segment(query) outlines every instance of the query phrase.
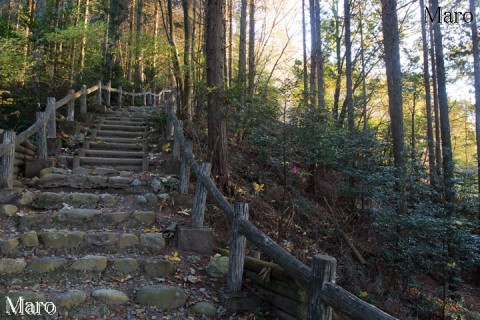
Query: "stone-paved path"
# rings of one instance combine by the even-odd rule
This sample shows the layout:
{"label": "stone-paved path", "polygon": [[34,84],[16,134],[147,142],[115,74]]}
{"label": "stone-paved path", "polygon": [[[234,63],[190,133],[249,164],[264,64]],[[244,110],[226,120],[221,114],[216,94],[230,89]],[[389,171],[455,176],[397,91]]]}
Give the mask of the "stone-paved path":
{"label": "stone-paved path", "polygon": [[148,171],[148,149],[144,143],[147,130],[145,123],[151,109],[144,107],[132,107],[97,117],[96,125],[82,148],[78,149],[72,170],[60,168],[46,168],[26,186],[16,188],[13,192],[3,192],[0,196],[0,307],[0,319],[6,319],[6,296],[15,303],[20,296],[27,301],[53,302],[57,308],[55,314],[47,317],[47,310],[37,310],[48,319],[203,319],[204,315],[221,319],[225,318],[224,311],[219,305],[215,290],[223,284],[223,278],[212,278],[204,271],[211,257],[190,252],[178,252],[172,237],[176,226],[186,223],[186,217],[178,213],[192,205],[189,197],[180,197],[175,190],[178,183],[174,176]]}

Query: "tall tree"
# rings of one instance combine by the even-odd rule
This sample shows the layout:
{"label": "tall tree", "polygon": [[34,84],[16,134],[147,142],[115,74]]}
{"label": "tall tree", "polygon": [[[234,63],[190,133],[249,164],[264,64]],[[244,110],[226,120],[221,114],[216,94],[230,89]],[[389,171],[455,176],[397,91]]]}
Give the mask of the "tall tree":
{"label": "tall tree", "polygon": [[144,68],[143,59],[143,50],[141,40],[143,38],[144,28],[144,12],[143,14],[144,0],[138,0],[137,3],[136,35],[135,56],[135,83],[140,86],[143,82],[143,66]]}
{"label": "tall tree", "polygon": [[316,108],[316,99],[317,77],[317,58],[316,51],[317,47],[316,18],[316,0],[309,0],[310,26],[311,49],[310,70],[310,90],[309,94],[310,98],[311,108],[314,109]]}
{"label": "tall tree", "polygon": [[239,49],[238,72],[238,82],[240,93],[240,99],[243,104],[245,92],[246,74],[246,45],[247,23],[247,0],[241,0],[240,28]]}
{"label": "tall tree", "polygon": [[184,80],[183,101],[184,105],[185,115],[188,121],[191,121],[192,116],[191,105],[192,86],[191,85],[191,63],[192,59],[191,26],[189,14],[190,12],[190,0],[183,0],[182,3],[184,18]]}
{"label": "tall tree", "polygon": [[430,48],[429,53],[432,66],[432,70],[433,104],[434,113],[435,121],[435,161],[436,159],[435,168],[436,176],[440,177],[442,172],[442,158],[441,145],[440,122],[440,118],[438,96],[437,74],[436,67],[435,49],[434,40],[433,29],[433,25],[430,24],[429,30],[430,38]]}
{"label": "tall tree", "polygon": [[304,98],[304,105],[307,106],[308,104],[308,76],[307,59],[306,38],[306,31],[305,10],[305,0],[302,0],[302,36],[303,58],[303,78],[304,90],[303,94]]}
{"label": "tall tree", "polygon": [[[434,147],[433,126],[432,109],[431,100],[430,83],[428,48],[427,42],[426,25],[425,23],[421,23],[422,42],[423,62],[423,73],[425,93],[426,108],[427,124],[427,145],[428,149],[429,169],[429,181],[432,186],[435,186],[435,151]],[[425,7],[424,0],[420,0],[420,4],[421,22],[425,21]]]}
{"label": "tall tree", "polygon": [[[475,100],[475,116],[477,152],[477,170],[478,189],[480,194],[480,50],[479,45],[478,32],[476,20],[476,11],[475,0],[469,0],[470,13],[471,11],[474,17],[471,23],[472,41],[472,47],[474,66],[474,78]],[[480,205],[478,211],[478,218],[480,221]]]}
{"label": "tall tree", "polygon": [[[347,124],[348,130],[351,134],[354,130],[354,116],[353,93],[352,68],[352,54],[351,31],[351,17],[350,0],[344,0],[344,18],[345,30],[346,70],[346,90],[345,107],[347,111]],[[341,119],[343,123],[343,118],[341,118]]]}
{"label": "tall tree", "polygon": [[226,124],[224,114],[225,93],[224,84],[224,41],[225,33],[223,21],[223,0],[207,0],[206,17],[207,24],[205,32],[206,48],[206,59],[208,114],[208,143],[209,157],[212,164],[212,172],[219,177],[221,186],[226,187],[228,180],[227,155],[227,139]]}
{"label": "tall tree", "polygon": [[394,161],[398,181],[397,188],[400,194],[397,212],[400,214],[406,214],[405,191],[405,175],[404,146],[403,119],[402,82],[402,78],[400,60],[399,37],[397,10],[397,0],[381,0],[382,8],[383,41],[384,47],[384,57],[386,68],[388,90],[389,102],[390,124],[393,142],[393,149]]}
{"label": "tall tree", "polygon": [[249,36],[248,59],[248,95],[250,99],[252,98],[254,93],[255,67],[255,0],[250,0],[249,7]]}
{"label": "tall tree", "polygon": [[322,43],[321,30],[321,9],[319,0],[315,0],[315,4],[316,10],[315,10],[316,44],[315,52],[316,60],[315,58],[316,63],[317,89],[317,96],[318,106],[320,110],[325,110],[325,102],[324,75]]}

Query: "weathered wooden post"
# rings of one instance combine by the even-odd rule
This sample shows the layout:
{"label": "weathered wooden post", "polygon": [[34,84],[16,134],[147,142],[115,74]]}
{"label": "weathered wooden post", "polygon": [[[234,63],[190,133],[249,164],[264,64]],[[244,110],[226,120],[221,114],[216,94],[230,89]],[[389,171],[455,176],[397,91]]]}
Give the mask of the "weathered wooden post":
{"label": "weathered wooden post", "polygon": [[131,96],[131,105],[134,106],[135,104],[135,90],[133,90]]}
{"label": "weathered wooden post", "polygon": [[234,208],[234,217],[232,223],[232,232],[230,246],[229,266],[227,278],[227,291],[231,293],[241,292],[244,265],[246,242],[246,238],[239,231],[241,219],[248,220],[249,212],[249,207],[247,203],[235,203]]}
{"label": "weathered wooden post", "polygon": [[98,80],[97,85],[98,86],[98,90],[96,92],[96,105],[101,108],[102,104],[102,84],[101,80]]}
{"label": "weathered wooden post", "polygon": [[56,110],[55,103],[56,101],[54,97],[48,97],[47,100],[47,105],[46,110],[48,118],[47,125],[47,138],[56,138]]}
{"label": "weathered wooden post", "polygon": [[[182,158],[180,173],[180,193],[183,194],[187,194],[189,189],[190,175],[190,166],[189,166],[186,158],[185,155]],[[186,143],[184,155],[186,153],[191,153],[192,151],[192,142],[188,141]]]}
{"label": "weathered wooden post", "polygon": [[8,152],[1,157],[1,166],[2,170],[0,170],[0,189],[6,188],[7,189],[13,189],[13,177],[14,171],[15,151],[15,147],[16,133],[13,131],[5,131],[3,134],[3,144],[9,144],[10,148]]}
{"label": "weathered wooden post", "polygon": [[332,308],[322,302],[321,295],[322,288],[325,283],[334,283],[336,274],[336,259],[330,256],[324,255],[315,255],[313,259],[312,268],[312,276],[309,285],[309,289],[308,320],[332,320]]}
{"label": "weathered wooden post", "polygon": [[107,83],[107,93],[106,100],[106,104],[109,108],[111,105],[111,81],[110,79]]}
{"label": "weathered wooden post", "polygon": [[180,154],[181,156],[180,147],[179,136],[180,132],[183,132],[183,121],[179,120],[176,120],[174,127],[174,140],[173,144],[172,155],[174,160],[180,160]]}
{"label": "weathered wooden post", "polygon": [[123,92],[122,86],[119,86],[118,91],[118,104],[121,108],[122,104]]}
{"label": "weathered wooden post", "polygon": [[37,112],[36,115],[36,119],[37,121],[41,121],[41,125],[39,130],[37,131],[36,135],[37,147],[36,151],[37,155],[37,158],[43,160],[47,159],[47,138],[46,131],[45,114],[42,112]]}
{"label": "weathered wooden post", "polygon": [[143,106],[146,106],[147,104],[147,94],[145,91],[143,94]]}
{"label": "weathered wooden post", "polygon": [[82,85],[81,92],[82,93],[80,101],[80,113],[82,114],[86,114],[87,112],[87,89],[86,85]]}
{"label": "weathered wooden post", "polygon": [[69,121],[74,121],[74,116],[75,98],[72,96],[76,93],[75,92],[72,88],[71,90],[70,88],[69,93],[72,97],[71,101],[68,104],[67,116],[66,120]]}
{"label": "weathered wooden post", "polygon": [[174,108],[173,99],[171,95],[168,100],[167,109],[167,114],[166,133],[166,139],[171,139],[172,135],[173,135],[174,131],[172,116],[174,113]]}
{"label": "weathered wooden post", "polygon": [[[197,179],[195,196],[194,203],[192,211],[192,215],[191,226],[197,228],[203,227],[205,210],[207,192],[206,188],[202,184],[200,179]],[[209,177],[211,170],[211,164],[207,162],[202,162],[199,169],[200,173],[205,175]]]}

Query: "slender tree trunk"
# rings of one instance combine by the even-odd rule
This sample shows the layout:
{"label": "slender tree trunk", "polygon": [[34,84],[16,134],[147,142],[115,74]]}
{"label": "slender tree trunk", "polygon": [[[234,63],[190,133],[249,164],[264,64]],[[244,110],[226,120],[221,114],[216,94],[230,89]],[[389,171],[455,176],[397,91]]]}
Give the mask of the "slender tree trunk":
{"label": "slender tree trunk", "polygon": [[130,8],[129,12],[130,16],[129,21],[129,48],[128,53],[129,51],[129,56],[127,70],[127,81],[131,82],[133,78],[134,68],[134,54],[135,46],[134,42],[135,26],[135,14],[136,0],[132,0],[130,4]]}
{"label": "slender tree trunk", "polygon": [[317,57],[316,53],[317,45],[317,31],[316,24],[315,13],[317,9],[315,4],[315,0],[310,0],[309,3],[310,8],[309,12],[310,16],[311,51],[310,70],[310,90],[309,94],[311,107],[312,111],[316,109],[316,99],[317,77]]}
{"label": "slender tree trunk", "polygon": [[184,112],[187,120],[191,121],[192,118],[191,103],[192,88],[191,83],[191,68],[192,54],[191,31],[191,26],[189,14],[190,10],[190,0],[183,0],[184,26],[184,89],[183,93],[184,95],[183,99],[184,105]]}
{"label": "slender tree trunk", "polygon": [[321,111],[325,110],[325,98],[324,79],[323,56],[322,46],[321,29],[321,9],[319,0],[315,0],[316,11],[315,12],[316,37],[316,56],[317,78],[317,92],[318,96],[317,98],[318,102],[318,106]]}
{"label": "slender tree trunk", "polygon": [[400,216],[406,213],[405,189],[405,165],[403,152],[404,152],[403,115],[402,86],[402,81],[400,59],[398,19],[396,10],[397,6],[396,0],[381,0],[382,6],[382,16],[383,36],[384,50],[385,54],[384,58],[386,66],[389,102],[389,107],[393,145],[394,162],[398,181],[397,185],[397,189],[399,193],[399,202],[397,211]]}
{"label": "slender tree trunk", "polygon": [[[435,123],[435,151],[436,167],[435,165],[436,176],[441,177],[442,174],[443,160],[441,148],[440,118],[438,96],[437,74],[436,67],[435,48],[434,41],[433,28],[430,24],[430,59],[432,63],[432,74],[433,100]],[[441,184],[443,190],[443,185]]]}
{"label": "slender tree trunk", "polygon": [[158,1],[155,1],[154,8],[154,43],[153,62],[153,67],[155,71],[155,75],[157,72],[157,58],[158,44],[158,40],[159,20],[159,5]]}
{"label": "slender tree trunk", "polygon": [[411,159],[412,161],[415,160],[416,156],[416,152],[415,150],[416,146],[415,131],[415,118],[416,106],[417,94],[415,91],[413,94],[413,105],[411,115],[411,146],[410,144],[411,150]]}
{"label": "slender tree trunk", "polygon": [[245,94],[246,72],[246,46],[247,12],[247,0],[241,0],[241,5],[240,28],[239,51],[238,74],[238,82],[240,93],[241,98],[240,98],[242,105],[244,102]]}
{"label": "slender tree trunk", "polygon": [[10,26],[11,12],[11,4],[12,0],[8,0],[7,10],[6,19],[6,26],[7,30],[8,30]]}
{"label": "slender tree trunk", "polygon": [[363,28],[362,2],[359,5],[359,25],[360,35],[361,55],[362,89],[362,107],[363,129],[364,132],[367,128],[367,105],[366,82],[366,76],[365,53],[364,55],[365,48]]}
{"label": "slender tree trunk", "polygon": [[248,95],[251,101],[254,95],[255,79],[255,0],[250,0],[249,7],[249,45],[248,60],[249,64],[248,71]]}
{"label": "slender tree trunk", "polygon": [[351,28],[351,19],[350,0],[344,0],[344,13],[345,35],[346,64],[346,96],[345,101],[347,112],[347,126],[350,133],[354,132],[355,125],[354,120],[353,90],[352,71],[352,57]]}
{"label": "slender tree trunk", "polygon": [[[476,132],[477,154],[477,164],[478,172],[477,177],[478,183],[479,197],[480,195],[480,53],[478,33],[476,18],[476,11],[475,0],[469,0],[470,12],[472,12],[474,17],[470,25],[472,34],[473,57],[474,63],[474,77],[475,99]],[[478,218],[480,221],[480,205],[478,210]]]}
{"label": "slender tree trunk", "polygon": [[229,42],[228,48],[229,48],[228,69],[229,88],[230,87],[231,87],[233,83],[233,0],[229,0],[228,2],[229,20],[229,33],[228,35],[229,39],[228,44]]}
{"label": "slender tree trunk", "polygon": [[304,98],[304,102],[305,108],[308,104],[308,90],[309,92],[308,83],[308,76],[307,59],[306,38],[306,31],[305,10],[305,0],[302,0],[302,33],[303,41],[302,40],[303,47],[303,78],[304,90],[303,94]]}
{"label": "slender tree trunk", "polygon": [[223,47],[225,32],[222,21],[223,17],[223,0],[207,0],[206,51],[207,88],[209,88],[207,96],[208,104],[208,148],[212,165],[212,172],[219,177],[220,184],[222,188],[226,187],[228,180],[227,157],[227,137],[226,126],[223,109],[225,101],[224,80],[224,59]]}
{"label": "slender tree trunk", "polygon": [[429,180],[431,186],[435,186],[435,151],[434,147],[433,126],[431,98],[430,85],[430,78],[428,60],[428,47],[427,42],[426,25],[422,22],[425,21],[425,7],[424,0],[420,0],[421,25],[422,39],[423,61],[423,71],[425,94],[426,107],[427,127],[427,141],[429,164]]}
{"label": "slender tree trunk", "polygon": [[[75,65],[76,47],[76,43],[75,39],[72,39],[71,43],[70,54],[70,70],[69,77],[70,87],[72,87],[75,73]],[[80,10],[81,0],[77,0],[76,8],[76,12],[73,25],[76,27],[78,23],[78,19],[80,12]]]}
{"label": "slender tree trunk", "polygon": [[136,46],[135,50],[136,54],[135,75],[135,83],[140,86],[144,82],[143,71],[144,64],[143,63],[143,47],[141,43],[141,40],[143,36],[144,31],[144,27],[143,0],[137,0],[137,8],[136,31]]}
{"label": "slender tree trunk", "polygon": [[342,70],[343,66],[341,54],[341,42],[340,23],[340,19],[338,15],[338,0],[334,0],[332,11],[333,10],[335,25],[335,32],[336,54],[336,68],[337,73],[335,85],[333,110],[332,111],[334,120],[338,120],[339,114],[339,99],[340,95],[341,85]]}
{"label": "slender tree trunk", "polygon": [[85,65],[85,58],[86,38],[86,32],[88,27],[89,13],[89,0],[85,0],[84,22],[84,31],[82,36],[80,52],[80,71],[82,71]]}

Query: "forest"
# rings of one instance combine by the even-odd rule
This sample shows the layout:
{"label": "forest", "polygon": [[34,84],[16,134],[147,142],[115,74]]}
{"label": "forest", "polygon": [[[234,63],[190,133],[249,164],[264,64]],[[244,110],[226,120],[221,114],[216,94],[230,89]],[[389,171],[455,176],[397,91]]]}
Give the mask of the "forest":
{"label": "forest", "polygon": [[[290,252],[307,263],[317,251],[337,257],[339,268],[337,282],[359,297],[402,319],[480,319],[480,49],[478,35],[478,0],[387,0],[373,1],[343,0],[2,0],[0,6],[0,128],[20,132],[31,124],[36,112],[45,109],[47,97],[62,97],[70,90],[111,80],[112,87],[133,91],[178,89],[178,117],[183,120],[186,134],[194,140],[197,153],[212,163],[212,175],[223,193],[252,202],[252,220]],[[221,220],[212,216],[208,222],[221,229]],[[166,117],[158,115],[158,128]]]}

